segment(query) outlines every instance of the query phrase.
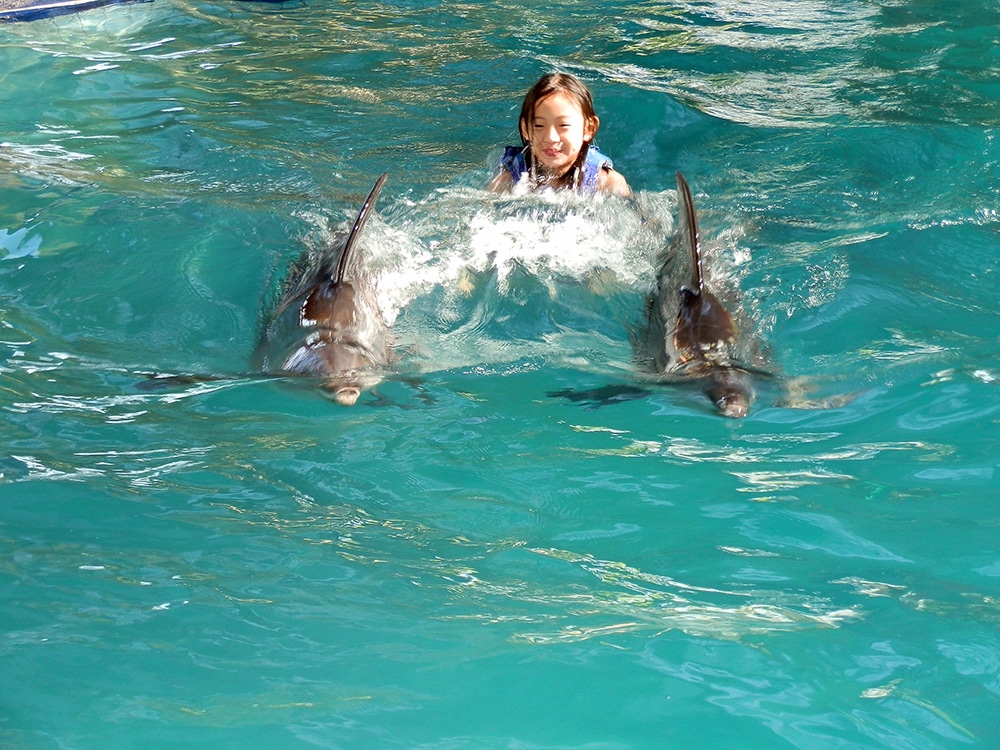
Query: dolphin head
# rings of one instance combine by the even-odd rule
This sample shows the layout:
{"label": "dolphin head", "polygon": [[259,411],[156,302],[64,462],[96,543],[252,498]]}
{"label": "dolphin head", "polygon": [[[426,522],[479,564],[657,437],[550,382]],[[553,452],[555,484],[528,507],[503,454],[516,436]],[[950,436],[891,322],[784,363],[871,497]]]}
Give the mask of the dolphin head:
{"label": "dolphin head", "polygon": [[350,406],[356,402],[362,390],[377,383],[380,379],[373,371],[373,356],[358,340],[337,338],[329,331],[319,331],[295,351],[284,363],[282,369],[288,372],[296,372],[308,375],[318,375],[324,377],[321,386],[339,405]]}
{"label": "dolphin head", "polygon": [[721,415],[732,418],[742,418],[747,416],[749,412],[754,393],[749,374],[743,370],[730,367],[721,367],[714,370],[710,376],[710,385],[705,389]]}
{"label": "dolphin head", "polygon": [[324,383],[323,388],[332,394],[333,400],[341,406],[353,406],[359,398],[362,388],[360,383],[347,378],[331,378]]}
{"label": "dolphin head", "polygon": [[323,389],[331,394],[337,403],[344,406],[354,405],[365,387],[363,373],[372,367],[372,360],[362,346],[355,342],[334,342],[326,343],[322,351],[326,376],[322,385]]}
{"label": "dolphin head", "polygon": [[749,400],[746,393],[738,392],[730,392],[720,396],[715,402],[720,414],[726,417],[738,419],[746,417],[749,412]]}

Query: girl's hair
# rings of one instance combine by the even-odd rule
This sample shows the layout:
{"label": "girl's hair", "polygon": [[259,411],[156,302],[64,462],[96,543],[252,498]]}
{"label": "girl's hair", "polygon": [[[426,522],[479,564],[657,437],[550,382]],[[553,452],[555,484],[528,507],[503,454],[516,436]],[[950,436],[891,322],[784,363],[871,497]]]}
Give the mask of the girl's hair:
{"label": "girl's hair", "polygon": [[[542,76],[525,95],[522,105],[519,121],[519,131],[533,181],[537,181],[534,156],[531,152],[529,139],[524,133],[530,133],[530,127],[534,120],[535,108],[538,102],[551,95],[561,93],[573,100],[580,106],[585,124],[597,119],[593,103],[593,97],[586,85],[575,76],[568,73],[553,72]],[[565,178],[566,185],[575,186],[581,172],[581,168],[586,159],[590,142],[585,140],[573,169],[568,172]]]}

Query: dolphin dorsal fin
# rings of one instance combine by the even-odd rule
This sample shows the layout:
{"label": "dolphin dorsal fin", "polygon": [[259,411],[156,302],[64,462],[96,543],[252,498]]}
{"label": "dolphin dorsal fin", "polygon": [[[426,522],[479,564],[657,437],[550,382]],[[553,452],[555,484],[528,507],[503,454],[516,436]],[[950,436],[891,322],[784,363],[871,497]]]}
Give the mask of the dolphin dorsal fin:
{"label": "dolphin dorsal fin", "polygon": [[360,209],[352,228],[346,240],[338,261],[333,281],[338,284],[343,281],[346,268],[352,251],[356,244],[367,221],[370,211],[374,205],[387,178],[389,173],[383,173],[376,182]]}
{"label": "dolphin dorsal fin", "polygon": [[678,234],[681,245],[680,251],[685,244],[691,256],[692,272],[692,284],[682,286],[696,296],[700,295],[704,286],[702,271],[699,231],[691,192],[682,173],[678,170],[676,177],[679,207],[679,230]]}

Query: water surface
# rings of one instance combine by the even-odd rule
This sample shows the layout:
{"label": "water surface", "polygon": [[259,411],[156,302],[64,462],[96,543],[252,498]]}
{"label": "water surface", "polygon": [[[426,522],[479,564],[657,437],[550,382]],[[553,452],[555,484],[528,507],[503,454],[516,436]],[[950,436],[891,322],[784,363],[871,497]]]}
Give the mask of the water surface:
{"label": "water surface", "polygon": [[[251,747],[288,748],[995,748],[1000,741],[1000,553],[997,546],[998,384],[998,8],[989,2],[615,3],[221,3],[157,0],[0,28],[0,504],[1,744],[12,748]],[[291,261],[340,232],[381,172],[391,175],[368,233],[382,301],[400,339],[400,370],[351,409],[337,408],[311,383],[259,377],[249,366],[262,319]],[[629,339],[673,219],[675,170],[687,175],[700,210],[710,279],[742,297],[748,332],[763,341],[775,379],[763,380],[750,418],[720,419],[694,385],[652,386],[637,376]],[[501,145],[514,142],[521,95],[551,68],[577,73],[593,89],[602,123],[597,142],[627,177],[648,220],[616,199],[498,198],[482,191]],[[151,372],[219,376],[214,380],[143,387]],[[790,408],[835,400],[839,408]]]}

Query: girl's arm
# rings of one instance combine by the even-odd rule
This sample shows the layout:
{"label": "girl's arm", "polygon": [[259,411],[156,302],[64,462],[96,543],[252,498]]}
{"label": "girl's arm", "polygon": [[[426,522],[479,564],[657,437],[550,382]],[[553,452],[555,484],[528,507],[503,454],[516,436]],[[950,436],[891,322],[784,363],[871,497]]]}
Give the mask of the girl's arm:
{"label": "girl's arm", "polygon": [[610,168],[605,168],[600,171],[598,178],[598,189],[627,197],[631,196],[632,192],[623,175]]}
{"label": "girl's arm", "polygon": [[491,180],[487,188],[488,192],[503,193],[510,192],[513,188],[513,178],[509,171],[503,169]]}

